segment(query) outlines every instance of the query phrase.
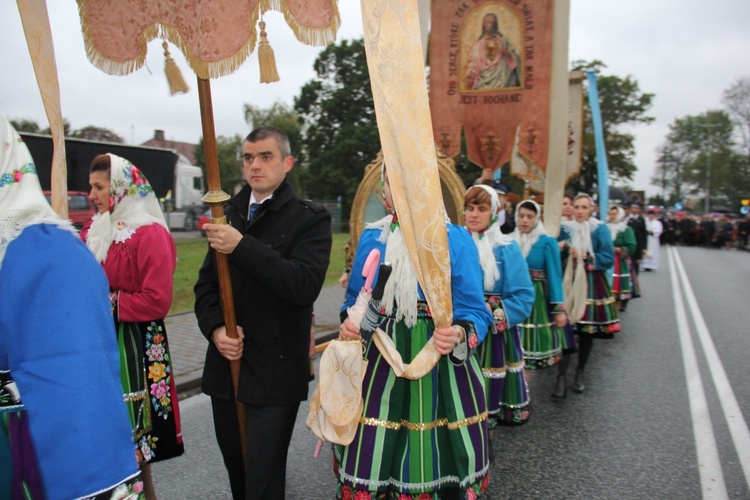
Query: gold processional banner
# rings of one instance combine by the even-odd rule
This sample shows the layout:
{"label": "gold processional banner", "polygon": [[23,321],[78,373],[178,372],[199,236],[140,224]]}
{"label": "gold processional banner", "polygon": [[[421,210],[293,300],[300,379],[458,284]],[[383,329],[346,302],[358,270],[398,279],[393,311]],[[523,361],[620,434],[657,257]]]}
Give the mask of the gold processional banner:
{"label": "gold processional banner", "polygon": [[[405,0],[384,2],[380,0],[361,0],[365,47],[384,161],[387,166],[390,184],[405,243],[420,284],[431,309],[436,326],[450,326],[453,318],[451,288],[450,259],[445,221],[446,217],[441,191],[435,146],[432,134],[418,11],[417,0]],[[429,373],[441,358],[431,339],[411,361],[410,365],[405,365],[391,339],[378,328],[373,339],[398,376],[416,380]]]}
{"label": "gold processional banner", "polygon": [[516,165],[522,166],[527,171],[514,173],[543,174],[547,167],[550,126],[550,108],[553,50],[553,0],[522,2],[518,0],[481,0],[470,2],[463,0],[441,0],[432,4],[430,59],[430,100],[435,138],[439,148],[450,158],[460,153],[462,126],[465,132],[469,160],[484,168],[497,169],[510,162],[516,145]]}

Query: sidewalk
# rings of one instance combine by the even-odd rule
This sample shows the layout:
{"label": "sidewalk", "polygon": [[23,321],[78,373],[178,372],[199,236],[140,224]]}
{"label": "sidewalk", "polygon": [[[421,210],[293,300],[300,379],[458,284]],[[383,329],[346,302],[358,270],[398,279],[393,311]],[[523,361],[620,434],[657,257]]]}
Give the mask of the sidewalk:
{"label": "sidewalk", "polygon": [[[172,359],[172,367],[177,390],[180,394],[197,389],[200,385],[207,345],[207,341],[198,328],[196,317],[192,311],[169,315],[165,320],[169,340],[169,346]],[[339,309],[343,302],[345,291],[337,285],[331,285],[323,288],[314,306],[316,314],[316,342],[318,343],[329,339],[337,334],[339,325]]]}

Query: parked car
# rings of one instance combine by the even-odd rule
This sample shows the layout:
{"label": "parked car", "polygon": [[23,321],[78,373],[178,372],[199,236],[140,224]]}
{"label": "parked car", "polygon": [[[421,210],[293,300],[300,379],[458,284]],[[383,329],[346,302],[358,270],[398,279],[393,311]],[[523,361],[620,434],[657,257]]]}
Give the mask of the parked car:
{"label": "parked car", "polygon": [[[69,218],[75,227],[80,230],[97,212],[96,206],[89,198],[89,193],[78,191],[68,191],[68,202]],[[49,203],[51,203],[51,191],[43,191]]]}
{"label": "parked car", "polygon": [[196,228],[202,232],[204,235],[203,230],[203,225],[211,222],[211,210],[209,209],[198,217],[196,224]]}

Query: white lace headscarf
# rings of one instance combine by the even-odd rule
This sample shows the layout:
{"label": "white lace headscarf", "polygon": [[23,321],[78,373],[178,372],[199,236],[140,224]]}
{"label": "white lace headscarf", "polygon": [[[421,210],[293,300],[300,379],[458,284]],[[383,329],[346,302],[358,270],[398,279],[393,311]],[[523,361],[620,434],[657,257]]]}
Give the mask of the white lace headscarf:
{"label": "white lace headscarf", "polygon": [[[529,252],[536,243],[540,236],[548,234],[541,223],[542,213],[541,207],[534,201],[529,199],[521,202],[516,208],[515,215],[516,227],[513,233],[510,234],[511,238],[518,242],[524,257],[528,257]],[[518,223],[518,219],[521,208],[530,208],[524,205],[532,205],[536,215],[534,225],[529,233],[525,233],[520,230]]]}
{"label": "white lace headscarf", "polygon": [[145,177],[137,167],[127,160],[108,152],[111,161],[110,176],[109,210],[95,215],[85,241],[99,262],[105,262],[110,247],[113,241],[125,241],[140,227],[156,223],[169,230],[158,201],[151,186]]}
{"label": "white lace headscarf", "polygon": [[70,221],[63,220],[54,212],[44,196],[30,152],[19,135],[4,115],[0,114],[0,269],[8,246],[26,227],[36,224],[52,224],[76,234],[75,230]]}
{"label": "white lace headscarf", "polygon": [[396,213],[396,209],[388,204],[385,194],[385,162],[381,167],[381,186],[383,199],[386,203],[386,208],[392,213],[377,221],[366,225],[367,229],[381,230],[378,240],[386,245],[384,260],[390,262],[392,266],[391,275],[386,284],[381,302],[384,306],[387,314],[393,314],[394,306],[396,307],[396,319],[404,322],[406,326],[413,327],[417,320],[417,306],[419,298],[417,274],[408,252]]}
{"label": "white lace headscarf", "polygon": [[[588,255],[593,255],[593,247],[591,237],[591,233],[603,222],[590,216],[587,220],[579,223],[575,218],[567,221],[563,221],[562,224],[569,229],[571,237],[571,247],[584,251]],[[582,198],[588,198],[593,208],[594,201],[588,194],[580,193],[574,198],[574,202]]]}
{"label": "white lace headscarf", "polygon": [[[563,278],[563,286],[566,299],[565,304],[572,324],[576,323],[582,318],[586,308],[588,292],[588,287],[585,267],[582,263],[583,254],[594,256],[591,234],[602,222],[590,216],[584,222],[578,222],[575,218],[561,223],[570,230],[571,240],[571,247],[578,249],[578,262],[575,266],[571,261],[566,267]],[[574,198],[574,203],[581,198],[588,198],[593,208],[593,200],[589,195],[581,193]],[[573,259],[572,254],[569,259]]]}
{"label": "white lace headscarf", "polygon": [[478,232],[470,231],[477,248],[484,277],[484,289],[488,291],[493,289],[495,284],[500,278],[500,271],[497,264],[494,253],[494,248],[505,246],[511,244],[513,240],[508,235],[504,235],[501,231],[499,217],[502,207],[497,193],[492,187],[480,184],[470,187],[465,194],[467,194],[474,189],[481,189],[488,193],[490,197],[490,218],[488,227],[484,231]]}
{"label": "white lace headscarf", "polygon": [[626,214],[623,208],[619,206],[614,206],[609,209],[617,209],[617,216],[614,223],[607,222],[607,226],[611,233],[612,241],[614,241],[619,233],[623,231],[627,228],[627,224],[625,221]]}

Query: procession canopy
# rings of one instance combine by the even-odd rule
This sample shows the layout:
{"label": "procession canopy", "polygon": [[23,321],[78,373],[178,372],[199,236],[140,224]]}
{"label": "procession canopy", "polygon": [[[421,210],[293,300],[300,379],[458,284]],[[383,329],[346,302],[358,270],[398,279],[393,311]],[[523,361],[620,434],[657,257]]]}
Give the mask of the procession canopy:
{"label": "procession canopy", "polygon": [[256,24],[262,14],[270,10],[281,11],[299,41],[307,45],[322,46],[333,43],[340,24],[340,18],[336,0],[154,0],[147,2],[140,0],[78,0],[79,15],[83,31],[87,55],[93,65],[108,74],[126,75],[140,68],[145,60],[148,42],[156,38],[166,39],[180,48],[189,64],[199,78],[206,80],[228,75],[234,72],[255,49],[257,39]]}

